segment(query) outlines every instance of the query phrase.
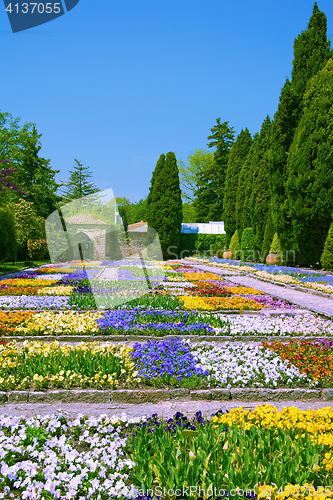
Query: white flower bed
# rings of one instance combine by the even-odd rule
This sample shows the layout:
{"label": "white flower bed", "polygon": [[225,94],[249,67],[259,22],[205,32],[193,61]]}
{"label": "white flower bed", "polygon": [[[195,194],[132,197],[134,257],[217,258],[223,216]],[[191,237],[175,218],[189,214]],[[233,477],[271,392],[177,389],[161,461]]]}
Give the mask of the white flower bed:
{"label": "white flower bed", "polygon": [[209,371],[208,379],[213,383],[217,382],[219,386],[236,387],[273,388],[281,384],[291,387],[309,383],[310,386],[318,385],[318,382],[312,382],[305,374],[301,374],[298,368],[294,366],[288,367],[288,361],[282,361],[281,357],[272,351],[259,346],[252,346],[244,343],[240,345],[227,344],[222,347],[215,346],[215,343],[205,343],[192,347],[192,353],[196,360],[196,368]]}
{"label": "white flower bed", "polygon": [[[128,486],[124,483],[128,478],[128,472],[135,464],[131,460],[125,459],[123,449],[126,443],[126,438],[122,438],[117,431],[118,423],[126,422],[126,416],[109,418],[104,414],[98,418],[90,417],[87,421],[80,415],[72,422],[60,414],[33,417],[27,420],[21,417],[0,416],[0,498],[8,498],[35,499],[51,498],[89,500],[103,500],[120,497],[133,498],[137,493],[133,485]],[[130,422],[137,422],[139,419],[131,419]]]}
{"label": "white flower bed", "polygon": [[220,335],[229,335],[233,336],[242,335],[246,336],[251,335],[270,335],[281,336],[285,335],[306,336],[333,336],[333,321],[315,316],[309,313],[292,316],[270,316],[266,317],[262,316],[233,315],[219,314],[220,319],[227,323],[219,328],[214,329]]}
{"label": "white flower bed", "polygon": [[301,284],[301,282],[296,278],[294,278],[286,274],[280,273],[272,274],[274,273],[269,273],[265,271],[257,271],[256,274],[257,277],[261,277],[262,278],[287,284]]}
{"label": "white flower bed", "polygon": [[315,290],[331,294],[333,293],[333,286],[331,285],[323,284],[312,282],[305,282],[300,284],[301,286]]}

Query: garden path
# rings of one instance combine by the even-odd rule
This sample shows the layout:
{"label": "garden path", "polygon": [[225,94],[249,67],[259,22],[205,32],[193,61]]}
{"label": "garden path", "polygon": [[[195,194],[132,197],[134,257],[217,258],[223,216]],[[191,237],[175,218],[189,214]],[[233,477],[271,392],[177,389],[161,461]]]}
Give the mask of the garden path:
{"label": "garden path", "polygon": [[318,314],[324,315],[333,320],[333,299],[323,297],[315,294],[310,291],[306,292],[295,290],[287,286],[287,287],[264,282],[256,278],[237,274],[233,272],[232,274],[228,271],[215,266],[202,264],[193,263],[188,260],[184,260],[180,263],[188,265],[199,270],[211,272],[218,275],[228,275],[228,281],[236,283],[247,287],[251,287],[277,297],[291,302]]}
{"label": "garden path", "polygon": [[110,416],[124,413],[129,417],[150,416],[155,413],[161,416],[168,418],[172,416],[178,411],[182,412],[189,417],[194,416],[196,412],[200,410],[206,416],[210,416],[219,409],[226,410],[237,407],[248,408],[254,408],[261,404],[271,404],[280,410],[288,406],[294,406],[300,409],[306,410],[310,408],[314,410],[330,406],[329,402],[322,401],[314,402],[290,401],[277,402],[271,401],[244,402],[238,401],[187,401],[178,400],[173,402],[167,401],[161,402],[156,404],[152,403],[133,404],[127,403],[97,403],[93,404],[81,403],[56,403],[52,404],[40,403],[34,403],[25,404],[11,403],[0,405],[0,414],[30,417],[37,414],[41,415],[52,414],[59,410],[68,412],[74,419],[79,413],[90,416],[99,416],[103,414]]}

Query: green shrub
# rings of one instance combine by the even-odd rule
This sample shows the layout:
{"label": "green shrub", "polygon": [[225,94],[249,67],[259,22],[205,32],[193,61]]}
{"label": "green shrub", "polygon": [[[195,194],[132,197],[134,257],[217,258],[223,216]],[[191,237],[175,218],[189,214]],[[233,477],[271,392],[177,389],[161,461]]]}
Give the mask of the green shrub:
{"label": "green shrub", "polygon": [[281,249],[281,246],[278,235],[279,234],[275,233],[273,239],[270,250],[270,253],[274,253],[280,256],[280,260],[281,264],[285,264],[285,261],[283,257],[283,253]]}
{"label": "green shrub", "polygon": [[256,260],[256,256],[255,241],[253,229],[250,226],[249,228],[245,228],[242,233],[241,246],[241,258],[244,262],[248,261],[252,262]]}
{"label": "green shrub", "polygon": [[269,213],[266,222],[264,236],[263,243],[261,249],[261,262],[265,263],[267,255],[270,253],[270,248],[274,237],[275,231],[275,230],[271,216],[269,211]]}
{"label": "green shrub", "polygon": [[179,258],[189,257],[195,255],[199,255],[203,257],[207,256],[208,257],[217,254],[222,257],[223,252],[226,248],[226,234],[219,235],[187,233],[181,233],[179,251]]}
{"label": "green shrub", "polygon": [[238,232],[237,229],[231,239],[230,244],[230,250],[232,253],[232,258],[235,259],[239,259],[241,250],[239,240]]}
{"label": "green shrub", "polygon": [[323,252],[321,256],[321,265],[327,270],[333,270],[333,222],[332,222],[326,239]]}
{"label": "green shrub", "polygon": [[8,259],[13,260],[14,262],[17,246],[15,226],[15,219],[13,214],[11,210],[7,207],[2,207],[0,210],[0,235],[1,233],[0,242],[0,263]]}

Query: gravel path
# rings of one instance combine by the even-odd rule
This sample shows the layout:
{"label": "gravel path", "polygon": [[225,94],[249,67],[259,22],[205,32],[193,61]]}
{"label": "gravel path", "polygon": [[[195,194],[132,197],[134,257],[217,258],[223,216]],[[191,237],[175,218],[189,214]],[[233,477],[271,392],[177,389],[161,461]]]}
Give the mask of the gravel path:
{"label": "gravel path", "polygon": [[62,404],[4,404],[0,406],[0,414],[29,417],[37,414],[41,415],[52,414],[59,410],[68,412],[74,418],[79,414],[83,414],[91,416],[97,416],[104,414],[109,416],[116,415],[120,416],[123,412],[129,417],[136,417],[144,415],[150,416],[155,413],[166,418],[173,416],[178,410],[189,417],[194,415],[200,409],[205,416],[210,416],[219,409],[226,410],[237,407],[250,408],[254,408],[260,404],[271,404],[280,410],[288,406],[294,406],[300,409],[312,409],[314,410],[330,406],[329,402],[296,402],[292,401],[276,402],[241,402],[235,401],[231,402],[221,401],[168,401],[155,404],[151,403],[135,404],[106,403],[92,404],[80,403]]}

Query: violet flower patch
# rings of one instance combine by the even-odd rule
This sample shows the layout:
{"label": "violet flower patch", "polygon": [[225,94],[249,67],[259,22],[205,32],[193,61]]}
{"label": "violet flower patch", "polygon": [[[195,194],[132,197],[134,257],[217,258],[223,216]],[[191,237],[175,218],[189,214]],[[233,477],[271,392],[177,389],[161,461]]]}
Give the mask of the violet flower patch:
{"label": "violet flower patch", "polygon": [[180,383],[184,380],[188,379],[192,377],[199,380],[208,375],[209,372],[195,366],[195,360],[191,352],[190,347],[177,338],[161,341],[149,341],[144,344],[137,343],[133,346],[134,351],[131,355],[133,359],[136,359],[140,376],[146,379],[146,382],[154,379],[158,379],[163,383],[169,384],[177,382]]}

